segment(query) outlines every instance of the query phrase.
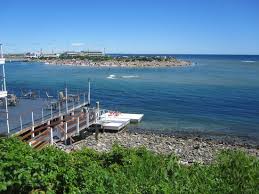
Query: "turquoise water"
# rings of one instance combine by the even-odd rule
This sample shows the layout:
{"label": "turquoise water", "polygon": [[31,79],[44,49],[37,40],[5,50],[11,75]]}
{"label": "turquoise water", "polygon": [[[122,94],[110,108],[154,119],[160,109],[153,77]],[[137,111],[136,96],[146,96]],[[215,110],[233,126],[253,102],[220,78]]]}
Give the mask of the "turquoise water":
{"label": "turquoise water", "polygon": [[193,60],[194,65],[189,67],[165,68],[97,68],[47,65],[39,63],[6,63],[6,69],[9,91],[19,92],[20,88],[27,89],[41,90],[41,94],[46,90],[51,94],[55,95],[57,89],[64,88],[65,83],[74,90],[87,91],[87,82],[89,77],[92,81],[92,95],[93,101],[98,100],[103,108],[117,110],[124,112],[145,113],[144,121],[137,127],[159,130],[194,130],[251,137],[259,140],[259,56],[222,56],[200,55],[177,55],[178,58]]}

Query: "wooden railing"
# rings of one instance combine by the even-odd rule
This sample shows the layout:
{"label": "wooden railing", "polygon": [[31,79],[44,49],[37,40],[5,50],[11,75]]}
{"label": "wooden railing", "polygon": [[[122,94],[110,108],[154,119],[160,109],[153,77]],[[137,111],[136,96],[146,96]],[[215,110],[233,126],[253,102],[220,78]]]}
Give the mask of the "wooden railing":
{"label": "wooden railing", "polygon": [[[15,134],[21,139],[21,140],[26,142],[32,146],[33,147],[38,149],[42,149],[48,145],[56,145],[57,141],[59,141],[66,142],[68,139],[73,140],[73,136],[78,133],[82,130],[89,127],[90,126],[96,122],[96,111],[97,110],[93,109],[88,112],[79,112],[73,115],[62,115],[64,116],[54,118],[38,125],[33,127],[27,128]],[[59,132],[60,136],[58,140],[54,139],[54,132]]]}

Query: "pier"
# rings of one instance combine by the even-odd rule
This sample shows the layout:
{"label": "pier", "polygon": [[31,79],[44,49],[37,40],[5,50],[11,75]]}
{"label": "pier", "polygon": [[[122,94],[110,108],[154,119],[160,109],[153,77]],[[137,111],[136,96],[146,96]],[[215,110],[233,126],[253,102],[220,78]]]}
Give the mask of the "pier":
{"label": "pier", "polygon": [[41,149],[49,145],[53,145],[58,147],[62,145],[72,144],[74,141],[74,136],[78,136],[83,131],[92,128],[94,129],[96,133],[100,130],[104,131],[117,132],[125,128],[128,124],[132,123],[136,123],[140,122],[143,117],[143,114],[131,114],[121,113],[100,109],[99,102],[96,102],[96,107],[90,107],[89,102],[85,102],[76,106],[70,107],[68,109],[61,111],[60,110],[54,114],[51,114],[49,118],[44,119],[40,120],[35,120],[32,112],[32,122],[29,123],[20,130],[13,134],[29,144],[34,148]]}
{"label": "pier", "polygon": [[[0,45],[0,63],[2,66],[2,75],[1,80],[2,86],[0,90],[0,100],[5,104],[5,112],[4,110],[6,125],[6,131],[0,135],[15,136],[27,143],[34,148],[41,149],[49,145],[57,146],[58,147],[71,144],[75,141],[74,136],[81,136],[84,131],[94,130],[98,137],[99,130],[117,132],[125,128],[131,123],[137,123],[141,121],[144,115],[142,114],[136,114],[122,113],[110,110],[100,109],[100,103],[96,101],[96,106],[91,107],[91,89],[90,80],[88,80],[88,89],[87,100],[85,94],[82,102],[80,98],[80,94],[68,94],[67,85],[64,91],[59,91],[58,99],[56,100],[45,91],[49,104],[45,109],[45,115],[44,112],[44,107],[42,107],[42,111],[41,118],[37,117],[35,120],[36,113],[32,111],[31,114],[31,121],[25,123],[21,114],[19,118],[14,118],[16,122],[19,121],[20,126],[12,128],[10,126],[12,122],[9,117],[8,106],[15,106],[18,101],[16,95],[8,93],[6,88],[5,73],[4,65],[6,60],[3,58],[2,45]],[[26,93],[22,92],[22,99],[33,100],[37,99],[37,93],[30,91]],[[30,107],[26,108],[26,112],[30,111]]]}

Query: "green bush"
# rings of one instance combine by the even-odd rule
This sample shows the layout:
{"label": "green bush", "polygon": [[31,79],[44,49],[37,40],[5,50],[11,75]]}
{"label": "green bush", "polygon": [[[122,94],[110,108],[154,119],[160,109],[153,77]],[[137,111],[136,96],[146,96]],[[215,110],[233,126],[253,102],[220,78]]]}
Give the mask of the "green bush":
{"label": "green bush", "polygon": [[28,145],[14,138],[0,138],[0,192],[3,193],[135,193],[222,193],[258,193],[259,189],[259,164],[258,159],[239,151],[225,151],[221,153],[213,164],[207,165],[196,164],[188,166],[180,164],[178,158],[173,155],[168,156],[155,154],[143,148],[133,149],[128,149],[115,145],[110,153],[99,153],[90,149],[86,149],[68,154],[53,147],[49,147],[40,151],[34,150]]}

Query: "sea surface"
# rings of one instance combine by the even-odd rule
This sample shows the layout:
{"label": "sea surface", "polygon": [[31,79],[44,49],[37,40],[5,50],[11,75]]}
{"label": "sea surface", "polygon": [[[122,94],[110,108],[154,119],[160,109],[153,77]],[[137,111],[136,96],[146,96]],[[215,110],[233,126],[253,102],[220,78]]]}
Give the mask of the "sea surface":
{"label": "sea surface", "polygon": [[[87,91],[89,77],[92,83],[92,102],[99,101],[102,108],[131,113],[141,113],[145,114],[143,122],[135,127],[146,129],[169,131],[198,131],[207,133],[240,136],[252,138],[259,142],[259,56],[223,55],[172,55],[177,58],[191,60],[194,65],[186,67],[152,68],[112,68],[104,67],[100,68],[86,67],[59,66],[36,63],[15,62],[6,64],[6,73],[8,90],[15,93],[32,90],[37,91],[44,97],[46,91],[51,95],[56,95],[58,89],[63,89],[66,85],[74,91]],[[44,105],[43,101],[17,105],[28,115],[31,109]],[[10,107],[10,121],[19,120],[18,115],[14,113],[17,108]],[[3,127],[4,117],[1,113],[1,124]]]}

